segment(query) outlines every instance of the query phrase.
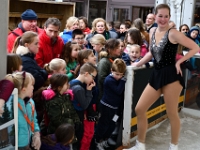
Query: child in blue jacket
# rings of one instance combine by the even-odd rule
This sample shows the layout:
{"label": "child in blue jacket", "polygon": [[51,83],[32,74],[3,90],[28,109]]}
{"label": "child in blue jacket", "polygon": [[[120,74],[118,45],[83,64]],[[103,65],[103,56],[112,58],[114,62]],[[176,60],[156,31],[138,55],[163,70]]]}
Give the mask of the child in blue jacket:
{"label": "child in blue jacket", "polygon": [[14,87],[18,89],[18,149],[21,150],[28,149],[31,147],[37,150],[39,150],[41,145],[40,136],[40,130],[37,119],[37,114],[36,114],[34,101],[31,99],[33,92],[34,78],[30,73],[26,72],[16,72],[12,74],[9,74],[4,78],[14,83]]}

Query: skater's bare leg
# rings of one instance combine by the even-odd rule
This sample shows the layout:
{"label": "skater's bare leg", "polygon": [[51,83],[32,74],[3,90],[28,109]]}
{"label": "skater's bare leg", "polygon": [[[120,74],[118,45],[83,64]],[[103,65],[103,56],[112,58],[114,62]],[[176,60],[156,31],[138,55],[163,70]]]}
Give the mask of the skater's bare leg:
{"label": "skater's bare leg", "polygon": [[164,93],[164,98],[166,106],[167,114],[170,121],[171,129],[171,143],[175,144],[176,146],[178,143],[178,142],[180,131],[180,121],[178,113],[178,105],[181,89],[182,91],[182,86],[181,86],[179,81],[177,81],[163,87],[162,90],[163,95]]}
{"label": "skater's bare leg", "polygon": [[159,98],[161,94],[161,90],[160,89],[156,91],[155,89],[148,84],[142,94],[136,106],[135,110],[137,117],[137,127],[138,141],[144,143],[145,143],[146,134],[147,126],[148,125],[147,120],[146,113],[150,106]]}

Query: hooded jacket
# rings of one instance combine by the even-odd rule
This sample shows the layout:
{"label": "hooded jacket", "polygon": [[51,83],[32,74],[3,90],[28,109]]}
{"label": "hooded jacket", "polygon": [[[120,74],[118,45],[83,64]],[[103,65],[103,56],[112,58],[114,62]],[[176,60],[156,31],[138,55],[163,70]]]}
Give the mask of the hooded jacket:
{"label": "hooded jacket", "polygon": [[70,41],[72,41],[72,32],[74,31],[70,30],[71,31],[64,30],[62,35],[61,36],[62,40],[63,39],[64,44],[65,44]]}
{"label": "hooded jacket", "polygon": [[[17,28],[15,29],[13,30],[15,31],[10,32],[7,38],[7,52],[10,53],[11,53],[15,40],[18,36],[20,36],[25,32],[27,32],[23,29],[22,24],[23,23],[19,23]],[[43,31],[44,30],[38,27],[36,27],[36,31],[38,34],[38,35],[42,33]]]}
{"label": "hooded jacket", "polygon": [[[199,46],[200,46],[200,41],[198,40],[198,36],[200,32],[200,28],[198,26],[194,26],[192,27],[191,27],[187,34],[187,36],[191,39]],[[198,32],[198,34],[196,38],[192,38],[191,35],[192,31],[194,31],[194,30]]]}
{"label": "hooded jacket", "polygon": [[67,146],[62,145],[64,144],[58,143],[57,143],[56,139],[55,134],[52,134],[45,136],[41,138],[42,144],[40,149],[43,150],[70,150],[70,146],[69,145]]}
{"label": "hooded jacket", "polygon": [[101,58],[97,66],[98,76],[98,84],[99,92],[99,96],[98,100],[101,100],[103,95],[103,86],[105,78],[110,74],[111,70],[110,70],[112,65],[112,61],[113,62],[115,58],[111,58],[107,56],[109,54],[106,52],[100,52],[100,56],[101,54],[100,58]]}
{"label": "hooded jacket", "polygon": [[[30,125],[27,122],[24,117],[24,115],[20,109],[18,107],[18,147],[24,147],[28,145],[29,145],[31,137],[32,134]],[[29,101],[25,103],[25,101],[20,98],[18,98],[18,103],[22,106],[22,110],[26,113],[28,117],[32,122],[33,119],[34,123],[34,132],[39,132],[40,130],[37,120],[37,115],[35,110],[34,111],[34,115],[32,118],[32,107],[31,104],[32,104],[34,107],[35,108],[35,105],[33,100],[31,99],[27,100]],[[30,101],[31,103],[30,105]]]}
{"label": "hooded jacket", "polygon": [[[45,102],[45,112],[48,118],[47,131],[48,134],[53,134],[58,127],[60,125],[64,123],[69,123],[73,125],[74,125],[81,122],[70,100],[70,95],[66,93],[65,92],[62,96],[59,92],[55,92],[51,89],[47,89],[42,92],[42,97],[44,98]],[[45,127],[41,127],[41,130],[45,129],[43,128]],[[44,117],[43,119],[45,119]],[[46,122],[45,120],[44,122]]]}
{"label": "hooded jacket", "polygon": [[31,54],[28,48],[23,46],[19,46],[16,51],[16,54],[20,55],[22,60],[23,70],[24,71],[31,73],[35,79],[34,90],[35,91],[36,91],[41,87],[42,87],[45,82],[47,79],[48,74],[47,73],[44,69],[40,68],[34,59],[35,56],[32,52]]}
{"label": "hooded jacket", "polygon": [[35,59],[38,65],[43,68],[44,66],[44,64],[49,63],[52,59],[57,58],[59,58],[61,53],[64,46],[64,44],[61,38],[58,35],[57,37],[54,41],[49,37],[48,36],[44,30],[43,32],[39,37],[39,50],[37,54],[36,55]]}

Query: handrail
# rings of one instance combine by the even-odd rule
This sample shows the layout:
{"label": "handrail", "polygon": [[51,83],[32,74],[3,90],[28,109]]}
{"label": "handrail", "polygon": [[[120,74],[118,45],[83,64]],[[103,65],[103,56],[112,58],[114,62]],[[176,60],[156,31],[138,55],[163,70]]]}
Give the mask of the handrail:
{"label": "handrail", "polygon": [[15,88],[10,96],[9,100],[12,100],[12,98],[14,102],[13,103],[14,108],[13,106],[14,112],[13,110],[14,114],[14,119],[13,119],[9,121],[4,124],[3,123],[0,127],[0,130],[4,129],[12,125],[15,125],[15,150],[19,149],[18,148],[18,92],[17,88]]}
{"label": "handrail", "polygon": [[[132,70],[137,70],[147,68],[150,68],[154,66],[153,62],[149,62],[139,67],[131,66],[127,66],[127,69]],[[147,64],[149,65],[146,65]],[[147,66],[148,66],[149,67],[147,67]]]}

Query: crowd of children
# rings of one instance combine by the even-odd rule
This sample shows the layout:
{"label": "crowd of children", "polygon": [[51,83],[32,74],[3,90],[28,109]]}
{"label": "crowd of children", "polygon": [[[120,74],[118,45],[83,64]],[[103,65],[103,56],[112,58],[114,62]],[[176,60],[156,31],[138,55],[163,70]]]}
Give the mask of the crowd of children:
{"label": "crowd of children", "polygon": [[[148,33],[142,29],[143,23],[140,18],[136,19],[133,24],[134,27],[130,28],[130,23],[125,22],[118,25],[118,29],[110,23],[110,31],[108,28],[104,19],[98,18],[94,20],[92,30],[88,28],[87,18],[83,17],[77,18],[72,16],[67,20],[66,29],[59,34],[63,41],[63,47],[60,54],[44,65],[43,67],[34,59],[36,54],[40,51],[39,46],[40,37],[37,33],[30,31],[25,32],[16,39],[12,52],[15,54],[8,54],[7,59],[7,74],[5,79],[18,89],[18,122],[19,134],[18,149],[24,150],[31,148],[45,150],[49,149],[68,150],[72,148],[75,150],[103,150],[111,146],[107,141],[114,130],[117,122],[122,117],[121,108],[118,108],[122,105],[124,98],[124,92],[126,80],[125,75],[126,67],[140,60],[148,52],[149,42]],[[185,34],[199,45],[199,27],[194,26]],[[45,33],[49,31],[47,23]],[[182,48],[177,56],[182,55]],[[53,31],[52,23],[48,22],[51,26]],[[94,148],[92,142],[96,144]],[[112,38],[117,36],[119,38]]]}

